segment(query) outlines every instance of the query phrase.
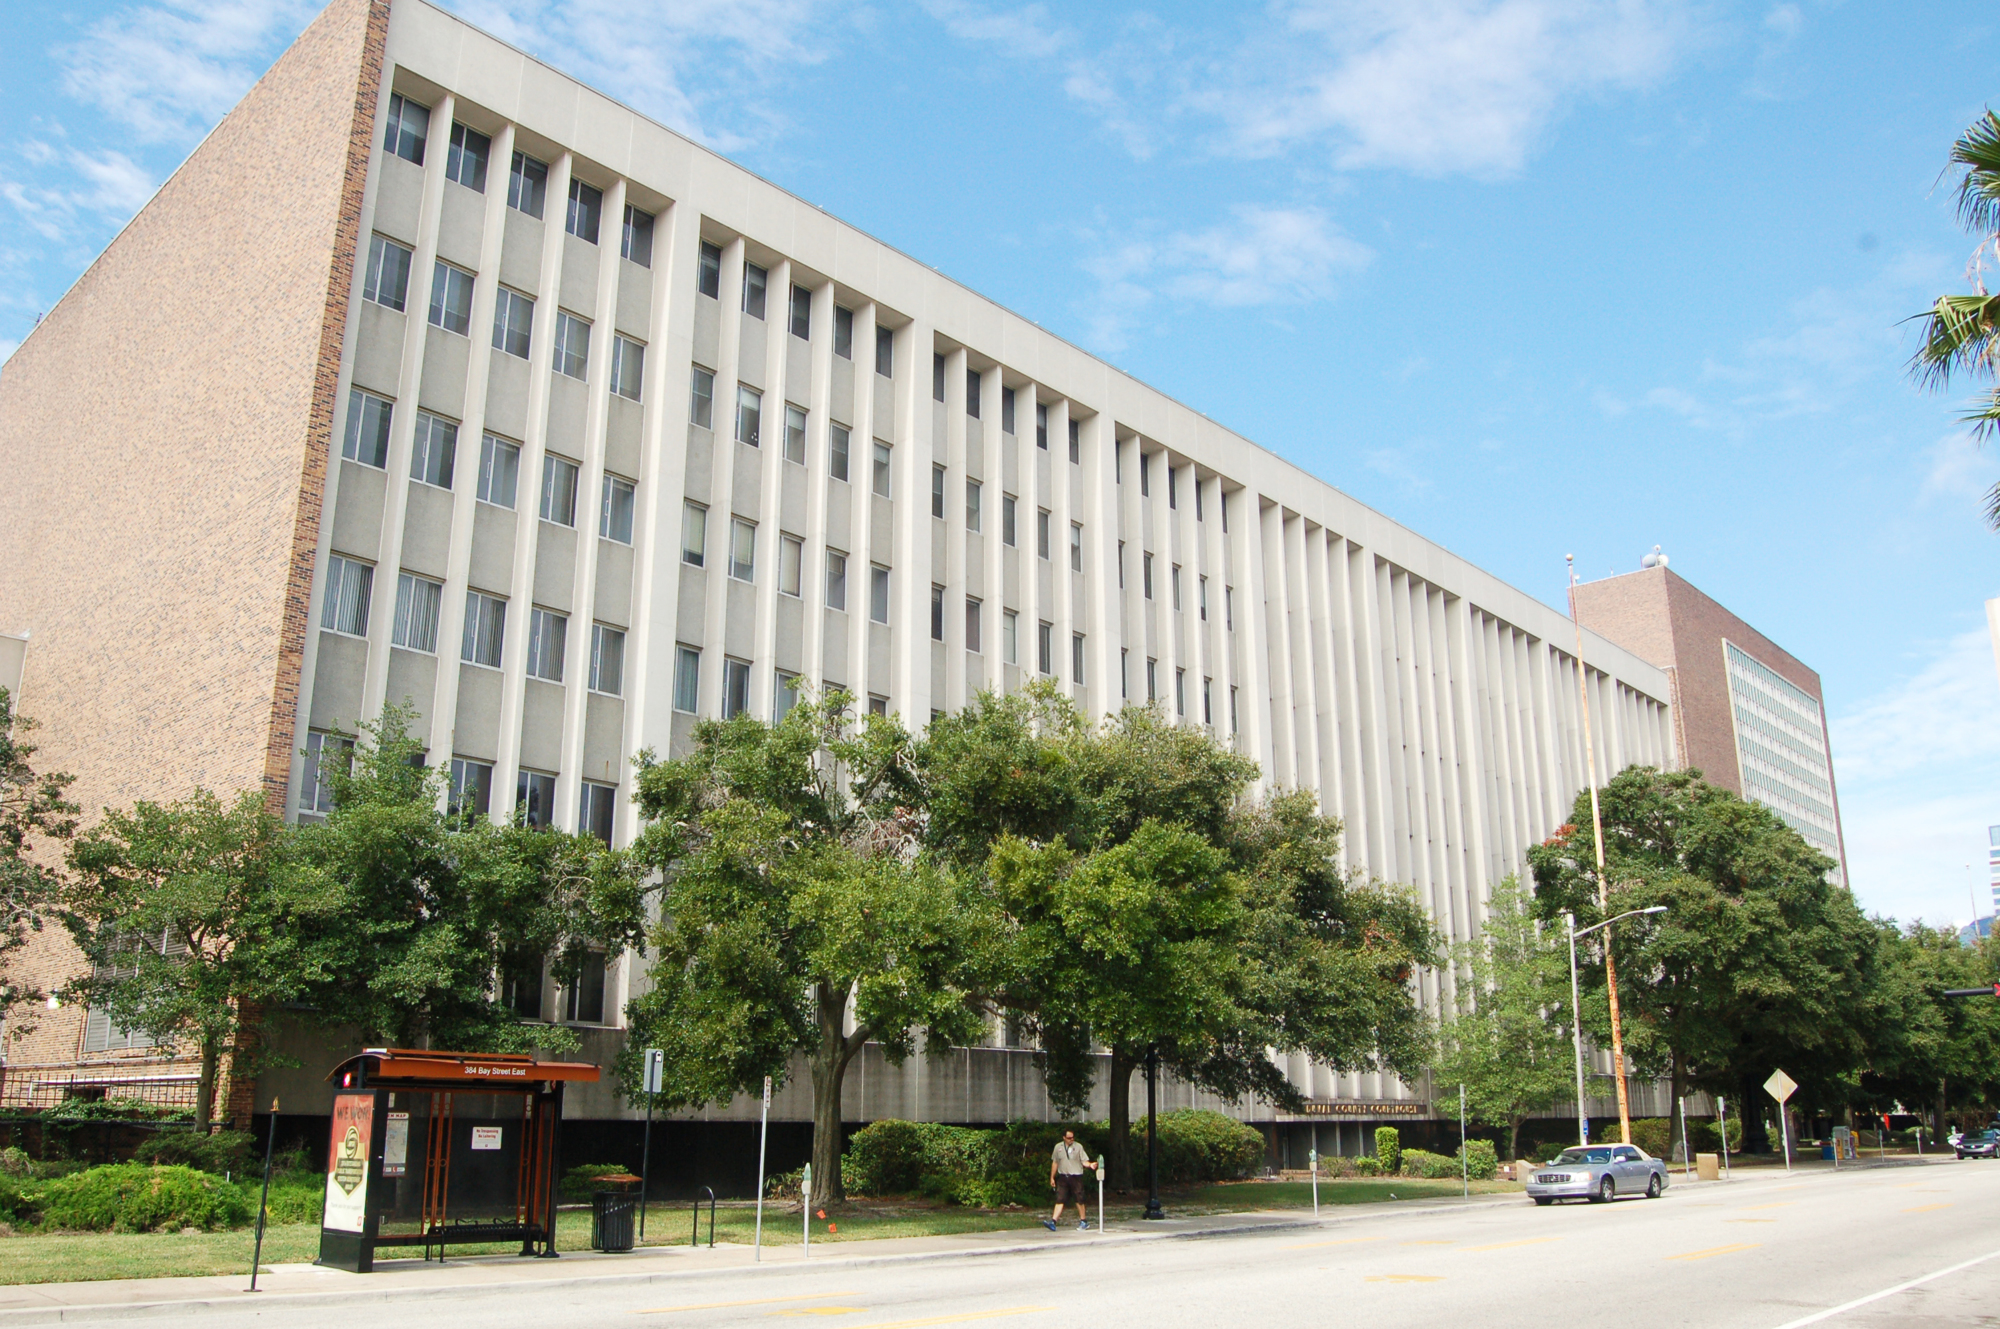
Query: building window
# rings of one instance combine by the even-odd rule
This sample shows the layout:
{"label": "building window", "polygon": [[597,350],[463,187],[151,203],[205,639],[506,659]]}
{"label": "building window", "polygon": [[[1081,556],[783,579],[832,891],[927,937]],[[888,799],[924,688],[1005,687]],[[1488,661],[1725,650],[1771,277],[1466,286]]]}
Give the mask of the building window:
{"label": "building window", "polygon": [[1080,464],[1080,428],[1078,420],[1072,419],[1068,423],[1068,433],[1069,459],[1072,464]]}
{"label": "building window", "polygon": [[774,671],[773,708],[772,724],[781,723],[797,703],[799,694],[799,675],[783,671]]}
{"label": "building window", "polygon": [[567,618],[560,613],[532,606],[526,670],[528,676],[554,683],[563,682]]}
{"label": "building window", "polygon": [[554,366],[556,373],[583,380],[587,375],[590,329],[589,322],[565,311],[557,310]]}
{"label": "building window", "polygon": [[493,348],[524,359],[529,357],[534,309],[533,298],[503,287],[499,290],[496,300],[492,339]]}
{"label": "building window", "polygon": [[1185,668],[1176,668],[1175,675],[1175,688],[1176,714],[1184,719],[1186,715],[1185,682]]}
{"label": "building window", "polygon": [[522,769],[517,776],[517,816],[529,827],[545,828],[551,824],[556,788],[556,777],[551,774]]}
{"label": "building window", "polygon": [[1195,499],[1196,522],[1203,522],[1204,503],[1201,485],[1197,477],[1194,495]]}
{"label": "building window", "polygon": [[1207,586],[1208,578],[1204,575],[1198,577],[1198,614],[1201,621],[1208,621],[1208,601]]}
{"label": "building window", "polygon": [[1225,627],[1227,631],[1233,631],[1233,587],[1225,586]]}
{"label": "building window", "polygon": [[846,611],[846,554],[829,548],[826,557],[826,608]]}
{"label": "building window", "polygon": [[1142,496],[1150,496],[1150,457],[1142,452],[1139,458],[1141,489]]}
{"label": "building window", "polygon": [[981,376],[978,371],[968,368],[966,372],[966,411],[971,418],[980,418],[981,410]]}
{"label": "building window", "polygon": [[976,480],[967,480],[966,485],[966,529],[972,533],[979,533],[982,528],[982,484]]}
{"label": "building window", "polygon": [[1015,433],[1015,407],[1016,397],[1014,388],[1003,387],[1001,392],[1002,420],[1001,426],[1004,433],[1011,434]]}
{"label": "building window", "polygon": [[1117,587],[1121,590],[1125,588],[1125,575],[1124,554],[1126,542],[1122,540],[1117,542],[1116,553]]}
{"label": "building window", "polygon": [[385,151],[419,166],[423,164],[430,112],[428,108],[405,98],[399,94],[394,94],[391,99],[387,122]]}
{"label": "building window", "polygon": [[1178,612],[1182,609],[1181,592],[1181,566],[1176,564],[1171,566],[1170,575],[1170,581],[1172,601],[1172,608]]}
{"label": "building window", "polygon": [[974,653],[983,653],[983,637],[982,628],[983,604],[978,598],[967,597],[965,609],[965,649]]}
{"label": "building window", "polygon": [[739,517],[731,517],[731,539],[729,549],[728,573],[731,578],[747,582],[754,581],[756,524]]}
{"label": "building window", "polygon": [[1072,682],[1077,685],[1082,685],[1085,681],[1085,636],[1081,633],[1072,633]]}
{"label": "building window", "polygon": [[1228,513],[1229,507],[1227,500],[1227,494],[1218,490],[1218,498],[1222,529],[1225,534],[1229,531]]}
{"label": "building window", "polygon": [[1153,599],[1153,579],[1152,570],[1153,556],[1151,552],[1142,552],[1142,594],[1145,599]]}
{"label": "building window", "polygon": [[781,594],[799,598],[802,594],[802,580],[804,540],[798,536],[781,533],[779,580],[779,590]]}
{"label": "building window", "polygon": [[871,565],[870,592],[870,622],[885,625],[889,624],[890,594],[890,569],[879,565]]}
{"label": "building window", "polygon": [[1005,545],[1011,547],[1015,546],[1017,542],[1016,522],[1017,504],[1015,496],[1003,493],[1002,522],[1002,538]]}
{"label": "building window", "polygon": [[425,653],[435,653],[443,587],[441,583],[403,571],[398,578],[398,594],[392,633],[392,645]]}
{"label": "building window", "polygon": [[881,716],[886,717],[888,713],[888,700],[886,696],[870,693],[868,700],[868,714],[872,716]]}
{"label": "building window", "polygon": [[575,506],[579,469],[576,464],[551,454],[545,454],[544,461],[539,516],[543,520],[564,526],[573,527],[575,523]]}
{"label": "building window", "polygon": [[691,371],[690,422],[706,430],[712,428],[712,413],[714,389],[714,371],[695,364]]}
{"label": "building window", "polygon": [[766,269],[756,264],[746,262],[743,276],[742,309],[747,315],[761,320],[765,317],[768,274]]}
{"label": "building window", "polygon": [[699,690],[700,652],[696,647],[677,643],[674,680],[673,705],[675,710],[686,713],[694,713],[698,704]]}
{"label": "building window", "polygon": [[1230,729],[1232,736],[1238,732],[1237,709],[1237,696],[1238,690],[1236,686],[1232,685],[1229,690],[1230,714]]}
{"label": "building window", "polygon": [[945,399],[946,369],[946,357],[942,354],[934,353],[933,362],[933,396],[935,401],[942,403]]}
{"label": "building window", "polygon": [[1053,625],[1045,621],[1038,624],[1038,664],[1039,672],[1044,675],[1053,675]]}
{"label": "building window", "polygon": [[598,243],[603,199],[603,191],[573,176],[570,182],[565,228],[568,233],[594,245]]}
{"label": "building window", "polygon": [[481,501],[511,510],[516,506],[519,459],[519,446],[487,433],[482,439],[481,460],[476,497]]}
{"label": "building window", "polygon": [[1213,723],[1212,708],[1212,678],[1204,677],[1202,683],[1202,702],[1203,724],[1210,727]]}
{"label": "building window", "polygon": [[[578,829],[579,835],[593,835],[608,847],[611,843],[615,813],[617,786],[589,781],[581,781]],[[602,1019],[602,991],[600,982],[600,994],[597,1018]],[[603,962],[600,955],[597,962],[601,968]]]}
{"label": "building window", "polygon": [[405,310],[412,250],[379,234],[371,239],[363,293],[365,299],[399,312]]}
{"label": "building window", "polygon": [[606,472],[601,479],[600,537],[624,544],[631,545],[635,502],[635,486],[633,482]]}
{"label": "building window", "polygon": [[491,138],[460,123],[454,123],[450,137],[446,173],[447,178],[477,192],[483,193],[490,154]]}
{"label": "building window", "polygon": [[735,437],[738,442],[754,447],[760,446],[761,410],[761,391],[739,383]]}
{"label": "building window", "polygon": [[722,252],[720,246],[704,241],[700,245],[698,273],[698,294],[719,299]]}
{"label": "building window", "polygon": [[1036,408],[1036,419],[1037,447],[1042,450],[1048,450],[1048,406],[1037,403]]}
{"label": "building window", "polygon": [[327,582],[324,593],[321,625],[324,630],[357,637],[365,637],[368,625],[373,569],[370,565],[338,555],[332,555],[329,560]]}
{"label": "building window", "polygon": [[543,218],[548,172],[547,164],[516,150],[512,157],[509,183],[508,206],[538,219]]}
{"label": "building window", "polygon": [[707,508],[691,500],[684,503],[682,534],[682,559],[685,564],[702,568],[705,564],[705,543]]}
{"label": "building window", "polygon": [[601,624],[593,624],[588,686],[590,691],[616,696],[622,695],[622,682],[626,635],[624,631]]}
{"label": "building window", "polygon": [[1149,657],[1146,662],[1146,684],[1147,700],[1149,704],[1157,700],[1157,660]]}
{"label": "building window", "polygon": [[393,413],[393,402],[358,388],[350,391],[350,405],[342,451],[342,457],[380,469],[386,469],[390,427]]}
{"label": "building window", "polygon": [[1121,647],[1119,665],[1121,699],[1129,699],[1129,649]]}
{"label": "building window", "polygon": [[787,403],[786,408],[784,452],[785,461],[804,465],[806,460],[807,413],[803,408]]}
{"label": "building window", "polygon": [[417,417],[411,460],[410,479],[448,490],[452,487],[455,465],[455,454],[458,425],[420,410]]}
{"label": "building window", "polygon": [[620,256],[642,267],[650,268],[655,220],[654,215],[627,204],[624,209]]}
{"label": "building window", "polygon": [[1003,613],[1002,628],[1002,647],[1003,661],[1008,664],[1018,664],[1018,612],[1006,609]]}
{"label": "building window", "polygon": [[1037,515],[1037,549],[1039,558],[1050,559],[1050,512],[1045,509],[1039,509]]}
{"label": "building window", "polygon": [[872,491],[875,495],[886,499],[891,497],[891,446],[877,439],[873,445],[872,480]]}
{"label": "building window", "polygon": [[634,402],[641,401],[645,350],[644,345],[621,335],[614,335],[614,350],[610,389],[617,395]]}
{"label": "building window", "polygon": [[1084,570],[1083,561],[1083,526],[1079,523],[1072,523],[1070,534],[1070,564],[1072,571],[1080,573]]}
{"label": "building window", "polygon": [[849,460],[850,432],[847,426],[834,423],[829,427],[830,439],[829,472],[832,478],[845,481],[849,478]]}
{"label": "building window", "polygon": [[944,519],[945,512],[946,467],[934,464],[931,497],[931,507],[933,518]]}
{"label": "building window", "polygon": [[1168,485],[1169,509],[1177,509],[1177,469],[1170,464],[1165,467]]}
{"label": "building window", "polygon": [[302,786],[299,804],[300,811],[327,813],[334,809],[331,782],[327,777],[328,770],[347,771],[351,765],[353,745],[352,738],[315,730],[308,733],[305,745]]}
{"label": "building window", "polygon": [[944,604],[945,588],[941,585],[933,584],[931,598],[930,633],[932,640],[942,642],[944,638]]}
{"label": "building window", "polygon": [[890,329],[878,326],[876,333],[876,374],[885,377],[893,377],[894,349],[894,332]]}
{"label": "building window", "polygon": [[749,689],[751,665],[746,661],[725,656],[723,687],[722,718],[728,720],[749,710]]}
{"label": "building window", "polygon": [[482,666],[497,668],[501,666],[506,612],[506,601],[468,589],[462,638],[461,657],[463,661]]}
{"label": "building window", "polygon": [[457,335],[469,335],[474,279],[473,275],[440,259],[434,263],[433,282],[428,316],[430,324]]}
{"label": "building window", "polygon": [[802,339],[810,339],[811,303],[811,291],[803,286],[793,283],[790,294],[789,329],[792,336]]}
{"label": "building window", "polygon": [[447,810],[449,816],[487,815],[490,810],[493,769],[491,763],[455,757],[449,763]]}
{"label": "building window", "polygon": [[841,358],[852,359],[853,324],[854,316],[852,309],[836,306],[834,312],[834,353]]}

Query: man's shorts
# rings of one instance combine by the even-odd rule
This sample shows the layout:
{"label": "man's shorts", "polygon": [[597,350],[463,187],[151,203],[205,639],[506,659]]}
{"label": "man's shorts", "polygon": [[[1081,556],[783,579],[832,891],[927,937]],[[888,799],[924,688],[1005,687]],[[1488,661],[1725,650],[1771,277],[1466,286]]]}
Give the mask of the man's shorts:
{"label": "man's shorts", "polygon": [[1084,1201],[1084,1177],[1080,1174],[1065,1174],[1059,1173],[1056,1178],[1056,1203],[1081,1205]]}

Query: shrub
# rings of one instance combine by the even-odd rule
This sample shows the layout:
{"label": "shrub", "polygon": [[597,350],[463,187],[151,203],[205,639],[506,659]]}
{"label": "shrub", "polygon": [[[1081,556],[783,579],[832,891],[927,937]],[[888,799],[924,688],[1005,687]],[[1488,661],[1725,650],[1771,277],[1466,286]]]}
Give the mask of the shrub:
{"label": "shrub", "polygon": [[132,1161],[160,1166],[180,1165],[219,1175],[242,1176],[254,1142],[249,1132],[224,1131],[211,1134],[188,1130],[160,1131],[134,1152]]}
{"label": "shrub", "polygon": [[[323,1175],[293,1172],[273,1175],[268,1199],[267,1222],[273,1224],[319,1223],[322,1217],[326,1183]],[[261,1179],[245,1184],[254,1217],[254,1207],[261,1192]]]}
{"label": "shrub", "polygon": [[1401,1150],[1401,1175],[1414,1178],[1457,1178],[1460,1174],[1460,1165],[1456,1156],[1446,1156],[1419,1149]]}
{"label": "shrub", "polygon": [[29,1220],[29,1212],[23,1202],[23,1183],[20,1178],[0,1170],[0,1222],[11,1225],[26,1224]]}
{"label": "shrub", "polygon": [[[1185,1109],[1162,1114],[1158,1117],[1162,1182],[1173,1184],[1234,1180],[1248,1176],[1265,1157],[1265,1137],[1253,1127],[1215,1111]],[[1134,1133],[1135,1173],[1141,1164],[1144,1139],[1142,1122]]]}
{"label": "shrub", "polygon": [[1393,1175],[1398,1171],[1400,1155],[1400,1136],[1397,1128],[1385,1126],[1377,1128],[1375,1135],[1376,1156],[1381,1172],[1386,1175]]}
{"label": "shrub", "polygon": [[577,1203],[588,1202],[596,1188],[595,1181],[598,1177],[628,1173],[628,1169],[622,1165],[612,1164],[587,1164],[567,1169],[559,1184],[559,1193],[562,1200]]}
{"label": "shrub", "polygon": [[186,1227],[214,1230],[240,1226],[252,1219],[251,1202],[240,1187],[208,1173],[182,1166],[154,1167],[128,1163],[102,1166],[40,1184],[20,1198],[37,1210],[43,1229],[86,1231],[128,1231],[175,1230]]}
{"label": "shrub", "polygon": [[32,1164],[25,1151],[14,1145],[0,1150],[0,1175],[22,1178],[32,1176]]}
{"label": "shrub", "polygon": [[854,1193],[874,1195],[916,1194],[925,1191],[929,1180],[944,1174],[986,1175],[989,1170],[989,1139],[994,1133],[940,1124],[887,1120],[869,1124],[851,1139],[841,1165],[844,1188]]}
{"label": "shrub", "polygon": [[[1718,1129],[1712,1120],[1689,1120],[1688,1131],[1691,1145],[1696,1152],[1720,1153],[1720,1141]],[[1741,1151],[1741,1121],[1732,1116],[1727,1122],[1729,1141],[1729,1150],[1732,1154]]]}
{"label": "shrub", "polygon": [[1671,1156],[1677,1134],[1673,1123],[1663,1118],[1632,1120],[1630,1142],[1655,1158],[1667,1158]]}
{"label": "shrub", "polygon": [[1467,1170],[1471,1180],[1492,1180],[1497,1176],[1498,1164],[1496,1148],[1492,1142],[1481,1140],[1469,1140],[1464,1147],[1463,1153],[1467,1161]]}
{"label": "shrub", "polygon": [[1355,1176],[1377,1176],[1382,1175],[1381,1163],[1377,1157],[1370,1155],[1363,1155],[1352,1159]]}
{"label": "shrub", "polygon": [[800,1198],[804,1166],[783,1173],[773,1174],[766,1177],[765,1186],[766,1199],[779,1200],[796,1200]]}

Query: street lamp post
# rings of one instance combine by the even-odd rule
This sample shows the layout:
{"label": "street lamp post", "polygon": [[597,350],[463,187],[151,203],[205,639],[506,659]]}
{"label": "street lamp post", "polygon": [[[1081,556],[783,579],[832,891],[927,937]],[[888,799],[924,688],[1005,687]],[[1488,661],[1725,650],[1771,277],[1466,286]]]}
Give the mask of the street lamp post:
{"label": "street lamp post", "polygon": [[1148,1169],[1149,1195],[1143,1219],[1162,1220],[1166,1217],[1160,1204],[1158,1185],[1158,1149],[1156,1101],[1158,1058],[1156,1047],[1149,1047],[1146,1058],[1148,1110]]}
{"label": "street lamp post", "polygon": [[[1580,930],[1576,928],[1573,913],[1566,911],[1564,917],[1567,932],[1573,1015],[1572,1028],[1580,1144],[1588,1145],[1587,1114],[1580,1025],[1580,1002],[1576,953],[1576,940],[1625,918],[1666,912],[1668,906],[1660,905],[1626,912]],[[1622,1059],[1615,1064],[1620,1078],[1619,1091],[1622,1124],[1625,1104]],[[1610,954],[1607,946],[1607,982],[1615,981],[1614,972],[1610,968]],[[1615,994],[1613,998],[1614,1038],[1616,1029]],[[1625,1131],[1629,1144],[1629,1126]]]}

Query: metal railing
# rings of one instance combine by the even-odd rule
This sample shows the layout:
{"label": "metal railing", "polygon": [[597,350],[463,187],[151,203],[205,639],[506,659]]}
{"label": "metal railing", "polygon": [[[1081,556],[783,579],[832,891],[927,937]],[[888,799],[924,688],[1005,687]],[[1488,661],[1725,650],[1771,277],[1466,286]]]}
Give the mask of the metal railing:
{"label": "metal railing", "polygon": [[[701,1187],[708,1197],[710,1223],[708,1247],[713,1248],[715,1241],[716,1207],[716,1195],[712,1187]],[[701,1201],[698,1197],[692,1203],[691,1246],[699,1246],[699,1224]]]}

